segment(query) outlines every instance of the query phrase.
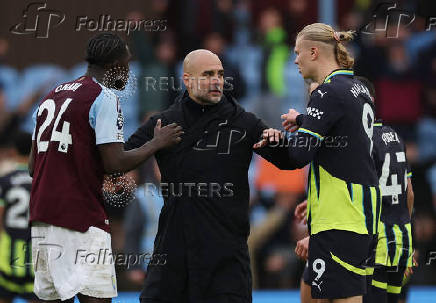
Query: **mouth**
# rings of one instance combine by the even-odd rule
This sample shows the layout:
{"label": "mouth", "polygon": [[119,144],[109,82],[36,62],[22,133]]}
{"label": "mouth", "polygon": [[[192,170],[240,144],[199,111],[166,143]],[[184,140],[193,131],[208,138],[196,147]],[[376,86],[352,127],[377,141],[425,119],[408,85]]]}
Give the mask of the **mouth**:
{"label": "mouth", "polygon": [[209,93],[215,95],[220,95],[223,93],[219,90],[210,90]]}

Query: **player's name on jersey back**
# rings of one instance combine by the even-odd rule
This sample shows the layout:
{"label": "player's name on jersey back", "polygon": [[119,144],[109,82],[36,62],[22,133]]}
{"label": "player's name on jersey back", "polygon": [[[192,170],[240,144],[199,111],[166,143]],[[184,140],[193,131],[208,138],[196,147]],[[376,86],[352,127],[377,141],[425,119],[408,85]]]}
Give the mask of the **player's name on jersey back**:
{"label": "player's name on jersey back", "polygon": [[67,90],[75,91],[83,84],[79,83],[66,83],[68,84],[63,84],[56,87],[55,91],[56,93],[60,91]]}

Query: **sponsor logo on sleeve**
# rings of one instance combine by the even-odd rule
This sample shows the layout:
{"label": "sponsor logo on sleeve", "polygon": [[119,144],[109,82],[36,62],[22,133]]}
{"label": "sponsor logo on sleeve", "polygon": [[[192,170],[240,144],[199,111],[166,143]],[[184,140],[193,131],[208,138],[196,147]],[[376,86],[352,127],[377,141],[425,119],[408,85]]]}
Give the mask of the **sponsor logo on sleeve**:
{"label": "sponsor logo on sleeve", "polygon": [[319,109],[312,107],[307,107],[307,114],[319,120],[320,118],[321,120],[321,118],[324,113],[324,112],[319,110]]}

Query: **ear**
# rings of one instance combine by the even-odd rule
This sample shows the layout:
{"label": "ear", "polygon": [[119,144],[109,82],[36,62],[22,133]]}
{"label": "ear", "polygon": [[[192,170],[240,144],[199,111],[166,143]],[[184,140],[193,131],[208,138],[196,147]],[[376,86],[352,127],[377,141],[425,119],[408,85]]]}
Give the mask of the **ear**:
{"label": "ear", "polygon": [[190,74],[186,73],[183,73],[183,80],[185,87],[190,89],[191,87]]}
{"label": "ear", "polygon": [[311,47],[310,49],[310,53],[312,61],[317,59],[319,55],[319,49],[316,47]]}

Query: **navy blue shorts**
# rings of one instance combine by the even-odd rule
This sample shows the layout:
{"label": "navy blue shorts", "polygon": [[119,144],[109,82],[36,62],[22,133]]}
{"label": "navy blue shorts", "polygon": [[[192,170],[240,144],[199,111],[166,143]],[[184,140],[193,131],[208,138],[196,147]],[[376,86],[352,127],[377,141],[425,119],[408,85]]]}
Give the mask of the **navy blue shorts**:
{"label": "navy blue shorts", "polygon": [[308,264],[309,278],[308,280],[311,284],[311,290],[312,298],[317,299],[338,299],[364,295],[367,289],[366,268],[367,263],[370,256],[371,242],[372,237],[348,231],[338,230],[328,230],[310,236],[309,247],[309,259]]}

